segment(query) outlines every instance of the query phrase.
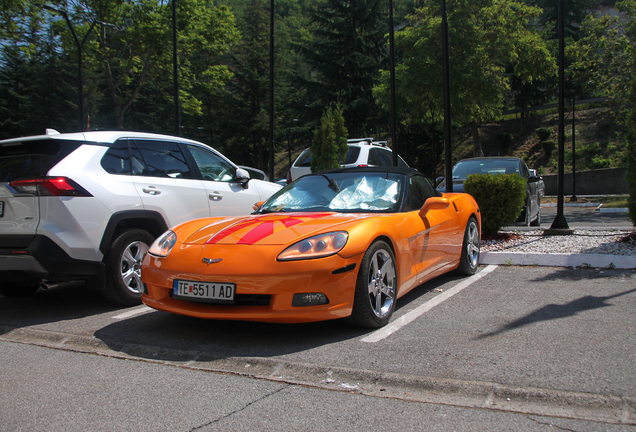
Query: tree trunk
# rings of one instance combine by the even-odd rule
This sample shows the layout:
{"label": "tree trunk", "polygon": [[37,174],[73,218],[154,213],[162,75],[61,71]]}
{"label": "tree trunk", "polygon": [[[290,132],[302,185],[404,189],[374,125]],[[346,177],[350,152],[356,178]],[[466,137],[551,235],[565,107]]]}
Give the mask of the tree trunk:
{"label": "tree trunk", "polygon": [[473,149],[474,157],[483,157],[484,155],[481,145],[479,133],[479,129],[480,125],[477,121],[471,122],[471,129],[473,141]]}

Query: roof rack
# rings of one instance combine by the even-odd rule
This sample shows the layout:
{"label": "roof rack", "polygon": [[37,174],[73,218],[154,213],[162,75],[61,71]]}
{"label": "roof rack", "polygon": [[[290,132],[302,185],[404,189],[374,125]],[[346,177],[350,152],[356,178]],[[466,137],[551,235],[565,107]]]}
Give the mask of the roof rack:
{"label": "roof rack", "polygon": [[369,137],[367,138],[355,138],[349,139],[348,138],[347,143],[356,144],[363,144],[379,146],[383,147],[387,147],[387,141],[375,141],[374,137]]}

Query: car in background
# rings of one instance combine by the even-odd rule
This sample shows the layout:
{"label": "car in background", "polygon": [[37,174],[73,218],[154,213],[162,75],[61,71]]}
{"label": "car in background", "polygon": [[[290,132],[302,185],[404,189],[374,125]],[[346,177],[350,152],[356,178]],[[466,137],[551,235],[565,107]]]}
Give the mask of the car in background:
{"label": "car in background", "polygon": [[142,266],[142,278],[145,289],[142,300],[146,305],[159,310],[198,318],[293,323],[346,318],[354,325],[375,328],[387,325],[395,309],[397,299],[434,277],[455,270],[464,275],[474,275],[479,264],[481,217],[476,201],[469,194],[438,194],[423,175],[414,169],[399,167],[364,167],[325,171],[304,176],[280,190],[261,205],[254,214],[247,216],[200,219],[182,224],[166,232],[152,244]]}
{"label": "car in background", "polygon": [[538,185],[538,189],[541,197],[542,199],[545,195],[545,184],[542,176],[537,175],[537,170],[533,169],[529,169],[530,177],[537,177],[539,178]]}
{"label": "car in background", "polygon": [[269,181],[269,179],[265,172],[261,170],[251,167],[239,165],[239,168],[246,170],[251,178],[265,181]]}
{"label": "car in background", "polygon": [[197,218],[248,214],[252,212],[254,203],[266,199],[282,187],[273,183],[250,179],[247,172],[207,145],[180,137],[124,131],[97,131],[62,134],[48,128],[46,135],[17,138],[0,141],[0,295],[17,296],[32,293],[41,286],[69,280],[91,280],[90,285],[100,287],[105,297],[113,302],[126,305],[139,304],[142,290],[140,271],[142,259],[153,240],[172,226]]}
{"label": "car in background", "polygon": [[[541,178],[536,176],[536,171],[532,174],[523,159],[515,157],[484,157],[480,158],[473,158],[463,159],[456,163],[452,170],[453,192],[464,192],[463,183],[470,174],[515,174],[519,175],[526,180],[526,198],[524,206],[520,215],[517,221],[526,226],[540,226],[541,220],[541,215],[540,200],[543,195],[540,189]],[[438,178],[436,183],[438,183],[437,190],[441,192],[446,192],[446,179]]]}
{"label": "car in background", "polygon": [[[393,158],[391,149],[387,148],[387,141],[376,141],[372,138],[356,138],[347,140],[347,144],[349,148],[342,167],[356,167],[379,166],[393,166]],[[306,148],[296,159],[290,168],[287,177],[288,184],[302,176],[311,173],[311,161],[312,155],[310,149]],[[409,165],[398,155],[398,166],[405,167]]]}

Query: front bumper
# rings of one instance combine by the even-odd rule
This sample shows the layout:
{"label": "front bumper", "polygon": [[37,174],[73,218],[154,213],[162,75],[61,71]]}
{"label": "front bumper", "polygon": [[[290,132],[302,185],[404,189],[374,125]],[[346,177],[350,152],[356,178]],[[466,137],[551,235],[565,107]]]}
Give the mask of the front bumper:
{"label": "front bumper", "polygon": [[[280,262],[275,259],[281,250],[280,246],[215,246],[182,247],[166,258],[157,258],[147,254],[142,267],[142,279],[146,286],[147,294],[142,295],[142,301],[148,306],[163,311],[207,319],[236,320],[287,323],[309,322],[343,318],[351,314],[361,255],[346,259],[336,255],[312,260]],[[182,280],[216,282],[236,284],[235,296],[246,298],[269,298],[268,304],[246,305],[244,301],[231,305],[224,305],[194,302],[170,297],[174,279]],[[314,306],[291,306],[295,293],[324,293],[329,300],[329,304]],[[224,258],[221,262],[209,265],[202,262],[205,255]]]}

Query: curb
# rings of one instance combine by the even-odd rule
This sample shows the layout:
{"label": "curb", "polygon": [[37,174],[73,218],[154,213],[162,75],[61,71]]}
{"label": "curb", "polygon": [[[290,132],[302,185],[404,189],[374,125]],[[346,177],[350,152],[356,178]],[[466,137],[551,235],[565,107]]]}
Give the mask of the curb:
{"label": "curb", "polygon": [[636,257],[632,256],[624,255],[592,254],[547,254],[516,252],[480,252],[479,265],[510,265],[533,266],[570,267],[580,267],[632,269],[636,269]]}
{"label": "curb", "polygon": [[0,340],[75,352],[164,365],[199,371],[217,373],[326,390],[360,394],[375,397],[489,410],[592,421],[621,425],[636,425],[636,398],[630,397],[532,387],[521,387],[491,382],[463,380],[313,365],[269,358],[254,357],[234,358],[215,358],[204,352],[175,350],[136,344],[112,344],[94,337],[58,333],[34,329],[5,327],[0,325]]}

